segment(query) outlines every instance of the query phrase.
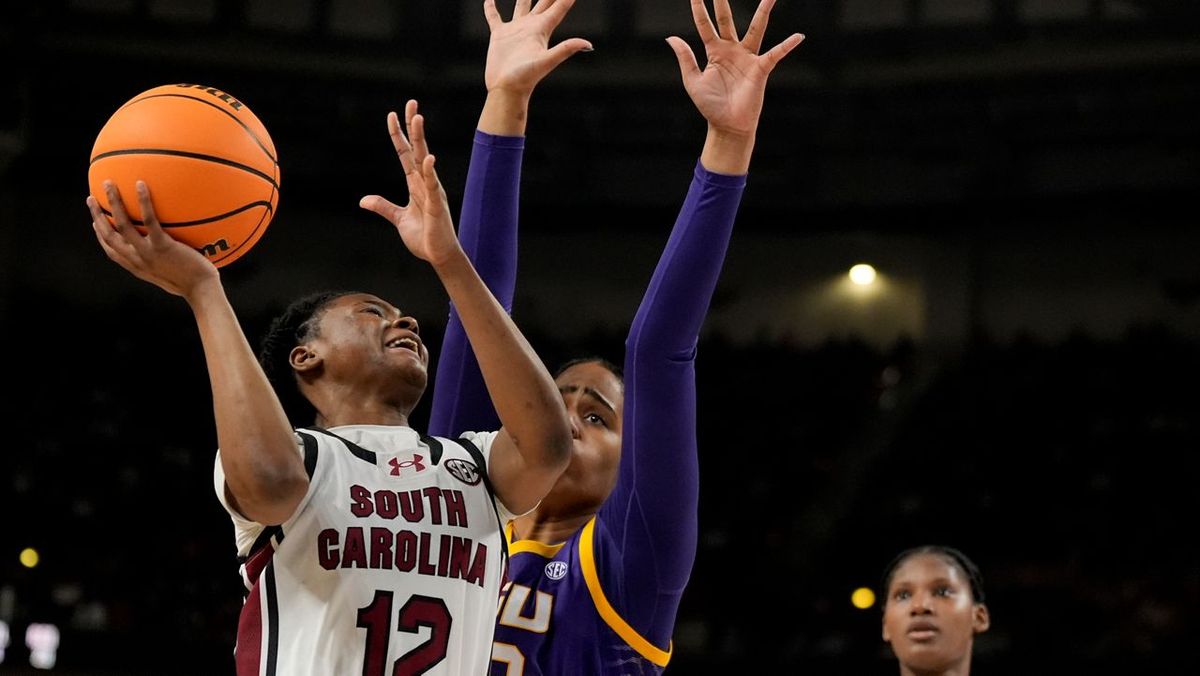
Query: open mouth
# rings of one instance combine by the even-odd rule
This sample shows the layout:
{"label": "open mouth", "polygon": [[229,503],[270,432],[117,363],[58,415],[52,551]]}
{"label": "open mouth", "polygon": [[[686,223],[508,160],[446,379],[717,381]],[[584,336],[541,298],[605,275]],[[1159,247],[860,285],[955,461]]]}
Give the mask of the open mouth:
{"label": "open mouth", "polygon": [[384,345],[389,349],[405,349],[419,355],[419,347],[417,342],[413,339],[409,337],[403,337],[389,341]]}

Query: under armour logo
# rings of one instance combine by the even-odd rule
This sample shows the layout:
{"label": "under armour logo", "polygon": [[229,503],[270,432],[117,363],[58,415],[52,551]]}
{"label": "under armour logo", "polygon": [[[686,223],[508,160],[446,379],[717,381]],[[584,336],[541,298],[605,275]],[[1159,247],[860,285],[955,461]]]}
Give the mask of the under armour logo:
{"label": "under armour logo", "polygon": [[401,461],[393,457],[388,461],[392,468],[390,474],[393,476],[400,476],[402,468],[411,467],[415,468],[416,473],[425,470],[424,458],[420,455],[414,455],[412,460]]}

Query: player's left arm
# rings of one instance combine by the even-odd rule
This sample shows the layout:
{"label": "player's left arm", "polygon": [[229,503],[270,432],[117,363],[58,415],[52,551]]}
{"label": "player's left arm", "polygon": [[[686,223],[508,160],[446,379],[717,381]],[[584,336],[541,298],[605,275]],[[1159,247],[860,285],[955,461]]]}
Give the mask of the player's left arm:
{"label": "player's left arm", "polygon": [[[501,502],[516,514],[533,508],[552,487],[569,461],[572,437],[565,406],[550,374],[506,312],[479,277],[455,235],[446,195],[435,170],[435,156],[427,153],[420,165],[415,164],[412,144],[401,130],[397,114],[388,115],[389,131],[407,179],[410,203],[402,208],[378,195],[363,196],[359,206],[383,216],[396,228],[405,246],[416,256],[430,263],[455,306],[459,309],[464,328],[480,366],[484,381],[503,426],[491,446],[489,474]],[[411,121],[409,134],[424,137],[424,118],[418,114]]]}
{"label": "player's left arm", "polygon": [[[509,21],[504,21],[493,0],[484,0],[483,9],[490,33],[484,79],[487,94],[476,130],[459,223],[459,241],[484,282],[508,312],[512,310],[517,264],[518,213],[520,172],[531,97],[538,84],[562,63],[578,52],[592,49],[589,41],[572,37],[550,47],[550,37],[574,4],[574,0],[548,0],[517,2]],[[451,306],[434,382],[429,434],[452,437],[468,430],[494,430],[499,423],[456,308]],[[416,161],[420,162],[425,145],[414,138]],[[416,102],[409,102],[405,117],[410,120],[416,113]]]}
{"label": "player's left arm", "polygon": [[687,93],[708,122],[706,142],[686,199],[635,318],[626,343],[624,429],[619,482],[600,514],[621,553],[619,562],[622,585],[621,613],[651,642],[664,648],[674,623],[675,613],[694,561],[697,539],[698,472],[696,426],[695,361],[698,337],[722,267],[749,166],[768,75],[782,58],[799,44],[801,36],[795,34],[765,54],[758,55],[773,0],[763,0],[744,37],[738,37],[727,0],[715,1],[717,24],[714,28],[701,0],[692,0],[693,14],[708,57],[708,67],[701,71],[691,50],[679,37],[668,39],[678,58]]}

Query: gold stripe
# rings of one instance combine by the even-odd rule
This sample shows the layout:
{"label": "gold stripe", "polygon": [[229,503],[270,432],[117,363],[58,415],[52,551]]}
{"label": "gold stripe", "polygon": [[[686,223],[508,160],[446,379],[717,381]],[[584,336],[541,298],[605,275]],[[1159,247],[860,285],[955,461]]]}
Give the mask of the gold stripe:
{"label": "gold stripe", "polygon": [[515,542],[512,541],[513,535],[513,526],[511,521],[506,528],[505,532],[505,536],[509,543],[509,552],[510,556],[520,553],[533,553],[545,558],[554,558],[565,544],[550,545],[532,540],[522,540]]}
{"label": "gold stripe", "polygon": [[581,565],[587,586],[597,610],[606,623],[630,646],[644,657],[660,667],[666,667],[673,653],[673,641],[666,652],[661,650],[644,638],[634,629],[612,608],[603,591],[596,570],[593,546],[594,528],[596,519],[594,516],[585,526],[579,542],[579,549]]}

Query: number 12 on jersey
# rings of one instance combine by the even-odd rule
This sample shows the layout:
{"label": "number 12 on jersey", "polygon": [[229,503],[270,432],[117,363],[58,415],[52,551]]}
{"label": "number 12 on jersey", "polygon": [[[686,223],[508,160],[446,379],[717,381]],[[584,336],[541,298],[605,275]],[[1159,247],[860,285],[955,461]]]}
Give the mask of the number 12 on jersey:
{"label": "number 12 on jersey", "polygon": [[359,609],[357,615],[357,626],[366,630],[364,665],[362,676],[419,676],[446,658],[452,620],[449,610],[442,599],[420,595],[412,595],[399,611],[396,630],[408,633],[418,633],[423,626],[430,629],[430,638],[406,653],[394,662],[388,671],[386,662],[391,635],[391,624],[394,596],[392,591],[377,590],[373,600],[368,606]]}

